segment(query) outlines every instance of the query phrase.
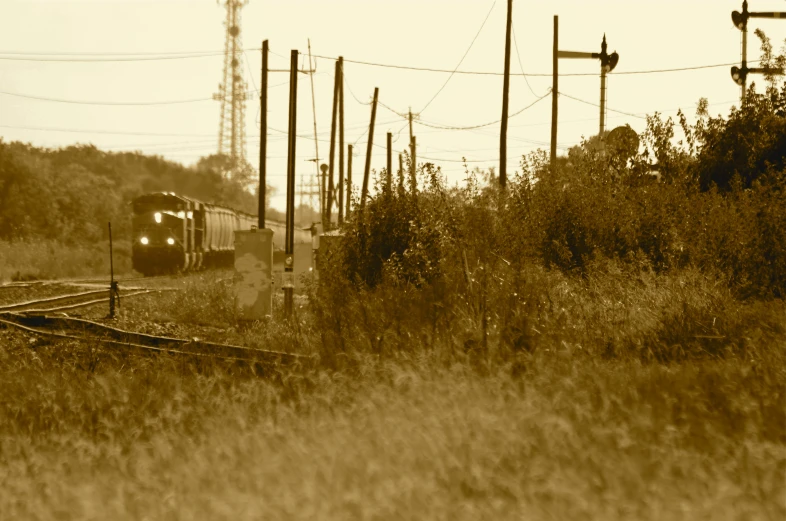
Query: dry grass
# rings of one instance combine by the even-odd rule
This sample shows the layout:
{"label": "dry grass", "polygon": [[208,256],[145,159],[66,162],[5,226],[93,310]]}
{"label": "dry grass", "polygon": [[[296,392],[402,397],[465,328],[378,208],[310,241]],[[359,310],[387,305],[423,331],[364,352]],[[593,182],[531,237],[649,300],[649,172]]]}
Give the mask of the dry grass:
{"label": "dry grass", "polygon": [[[0,241],[0,282],[12,280],[34,280],[63,278],[79,276],[94,276],[98,274],[109,274],[110,270],[108,241],[91,245],[68,245],[53,241],[31,240],[14,242]],[[114,255],[114,269],[116,274],[131,272],[130,246],[128,241],[115,241],[113,245]]]}
{"label": "dry grass", "polygon": [[[786,343],[781,302],[743,304],[724,297],[711,281],[687,272],[671,278],[614,274],[613,266],[582,282],[541,271],[529,274],[531,295],[542,282],[550,306],[528,313],[539,334],[530,338],[529,349],[503,357],[501,333],[490,332],[488,353],[461,349],[475,319],[468,311],[450,324],[456,331],[429,340],[430,322],[397,314],[391,294],[364,295],[370,313],[385,305],[392,317],[345,331],[345,353],[315,367],[288,370],[262,377],[233,366],[192,363],[171,357],[141,358],[90,346],[32,341],[22,334],[0,331],[0,519],[621,519],[782,519],[786,514]],[[242,331],[223,310],[207,318],[214,327],[236,328],[231,334],[275,348],[285,343],[312,352],[321,346],[314,319],[305,308],[295,331],[275,324],[259,324]],[[178,296],[133,311],[154,317],[200,321],[214,303],[225,307],[227,294],[208,278]],[[384,327],[386,348],[372,354],[369,337]],[[713,321],[717,339],[691,338]],[[643,347],[671,358],[648,357]]]}

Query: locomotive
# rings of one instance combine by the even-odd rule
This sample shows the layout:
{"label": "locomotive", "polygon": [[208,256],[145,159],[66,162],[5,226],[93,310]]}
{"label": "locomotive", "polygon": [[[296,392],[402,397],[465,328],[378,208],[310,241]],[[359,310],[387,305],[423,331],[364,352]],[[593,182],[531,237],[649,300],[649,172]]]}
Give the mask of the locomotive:
{"label": "locomotive", "polygon": [[[256,216],[218,205],[206,203],[170,192],[160,192],[141,195],[132,201],[133,214],[132,223],[132,268],[145,276],[214,267],[232,266],[234,258],[234,230],[251,230],[258,223]],[[275,250],[284,250],[285,224],[268,220],[265,225],[274,231],[273,240]],[[296,229],[294,237],[296,243],[311,243],[310,230]]]}

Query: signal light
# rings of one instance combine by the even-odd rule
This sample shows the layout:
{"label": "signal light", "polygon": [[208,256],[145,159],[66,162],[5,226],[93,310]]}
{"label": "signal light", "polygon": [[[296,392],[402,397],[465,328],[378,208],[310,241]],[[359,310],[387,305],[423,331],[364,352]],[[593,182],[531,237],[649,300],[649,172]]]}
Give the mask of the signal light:
{"label": "signal light", "polygon": [[174,239],[170,237],[170,238],[167,239],[167,244],[172,245],[176,244]]}
{"label": "signal light", "polygon": [[747,67],[745,68],[741,68],[734,65],[731,69],[731,75],[734,82],[741,86],[745,84],[748,71]]}
{"label": "signal light", "polygon": [[609,55],[604,65],[607,72],[611,72],[616,66],[619,60],[619,56],[617,52],[615,52]]}
{"label": "signal light", "polygon": [[144,245],[146,245],[150,242],[149,241],[147,237],[141,237],[140,239],[140,243]]}
{"label": "signal light", "polygon": [[745,16],[749,13],[741,13],[737,11],[733,11],[731,16],[734,26],[740,30],[744,30],[746,26],[748,16]]}

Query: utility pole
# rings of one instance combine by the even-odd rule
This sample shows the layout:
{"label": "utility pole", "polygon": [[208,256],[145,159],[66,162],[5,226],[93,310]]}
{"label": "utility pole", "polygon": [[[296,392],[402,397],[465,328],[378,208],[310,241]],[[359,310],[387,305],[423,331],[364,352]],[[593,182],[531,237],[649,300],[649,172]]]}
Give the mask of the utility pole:
{"label": "utility pole", "polygon": [[410,155],[411,159],[410,172],[413,194],[414,194],[416,183],[417,166],[416,141],[415,137],[413,133],[413,114],[410,106],[408,117],[409,123],[410,145]]}
{"label": "utility pole", "polygon": [[557,129],[558,115],[558,97],[559,93],[558,86],[558,16],[554,14],[553,21],[553,73],[552,96],[552,111],[551,132],[550,155],[550,161],[552,173],[556,172]]}
{"label": "utility pole", "polygon": [[511,35],[512,15],[512,0],[508,0],[507,5],[506,37],[505,46],[504,78],[503,83],[503,102],[500,141],[500,173],[499,182],[502,189],[506,188],[506,182],[507,178],[506,171],[506,148],[508,117],[508,102],[509,94],[510,72]]}
{"label": "utility pole", "polygon": [[349,218],[351,209],[352,176],[352,168],[353,148],[353,144],[348,144],[347,171],[346,194],[346,215],[347,219]]}
{"label": "utility pole", "polygon": [[416,142],[416,138],[414,135],[411,139],[412,161],[411,175],[410,179],[411,189],[412,196],[416,195],[417,189],[417,178],[415,164],[416,166],[416,149],[417,147]]}
{"label": "utility pole", "polygon": [[[314,136],[315,152],[315,162],[317,181],[319,185],[320,175],[318,146],[317,127],[314,84],[313,79],[313,75],[315,71],[312,62],[310,39],[308,39],[309,61],[309,72],[311,87],[312,108]],[[320,201],[319,206],[320,216],[323,215],[324,210],[323,197],[323,193],[324,189],[320,183]]]}
{"label": "utility pole", "polygon": [[338,194],[338,225],[342,226],[344,217],[343,199],[344,189],[344,106],[343,87],[344,83],[343,78],[343,57],[339,56],[338,61],[339,89],[339,171]]}
{"label": "utility pole", "polygon": [[400,152],[398,156],[399,161],[398,180],[398,191],[399,195],[403,195],[404,191],[404,177],[403,160],[403,156]]}
{"label": "utility pole", "polygon": [[366,158],[361,196],[361,217],[364,211],[368,192],[368,184],[370,173],[373,142],[373,138],[379,88],[375,87],[372,105],[371,119],[370,124]]}
{"label": "utility pole", "polygon": [[294,207],[295,185],[296,134],[297,114],[297,98],[298,50],[291,50],[290,79],[289,121],[288,134],[287,183],[286,225],[285,248],[285,269],[283,285],[284,295],[285,315],[289,320],[292,316],[293,308],[294,274],[293,269],[294,239]]}
{"label": "utility pole", "polygon": [[743,102],[746,96],[746,82],[748,73],[756,73],[768,75],[783,75],[785,70],[777,68],[747,68],[747,23],[749,18],[763,18],[786,19],[786,12],[748,12],[748,0],[743,0],[742,8],[742,12],[732,11],[732,20],[735,26],[742,31],[741,67],[732,66],[731,71],[732,78],[741,88],[741,102]]}
{"label": "utility pole", "polygon": [[386,188],[387,194],[389,197],[392,193],[392,133],[388,131],[387,135],[386,152]]}
{"label": "utility pole", "polygon": [[258,229],[263,230],[266,225],[265,219],[266,215],[266,165],[267,143],[267,105],[268,75],[268,62],[269,44],[267,39],[262,42],[262,69],[261,73],[260,110],[261,125],[260,140],[259,172],[260,174],[258,194]]}
{"label": "utility pole", "polygon": [[329,166],[329,179],[325,220],[323,223],[326,231],[329,230],[332,224],[332,211],[334,196],[334,173],[336,130],[340,75],[340,65],[337,60],[335,64],[334,85],[330,140],[330,148],[328,164]]}

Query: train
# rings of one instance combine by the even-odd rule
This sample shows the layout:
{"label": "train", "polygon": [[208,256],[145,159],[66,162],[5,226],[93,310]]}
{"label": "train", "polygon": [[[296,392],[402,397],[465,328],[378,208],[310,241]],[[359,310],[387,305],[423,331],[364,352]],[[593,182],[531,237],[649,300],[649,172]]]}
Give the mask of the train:
{"label": "train", "polygon": [[[258,224],[257,216],[219,205],[207,203],[171,192],[157,192],[142,195],[132,200],[132,266],[135,271],[148,276],[217,267],[231,267],[234,261],[234,230],[251,230]],[[284,250],[285,224],[281,222],[266,220],[266,227],[273,230],[274,254]],[[296,229],[294,233],[294,244],[312,243],[312,234],[310,229]]]}

